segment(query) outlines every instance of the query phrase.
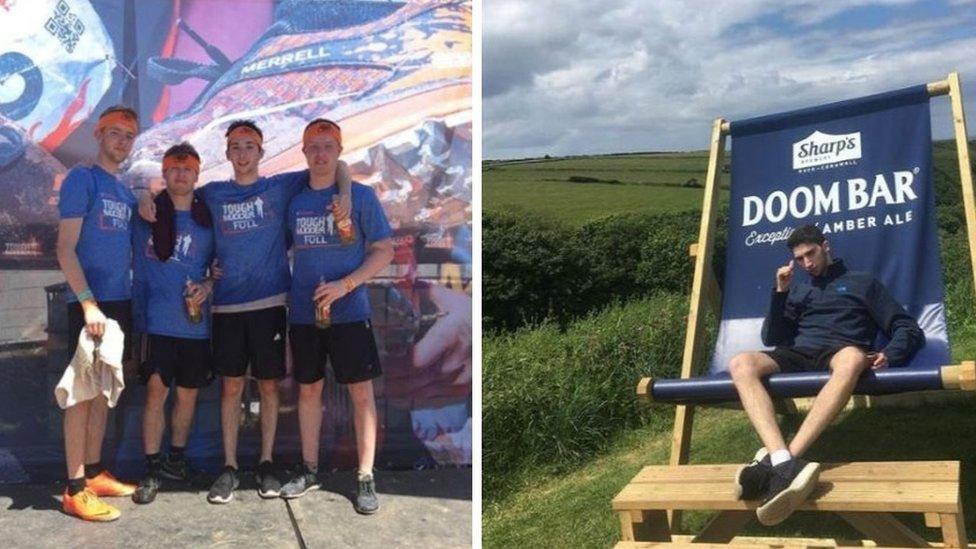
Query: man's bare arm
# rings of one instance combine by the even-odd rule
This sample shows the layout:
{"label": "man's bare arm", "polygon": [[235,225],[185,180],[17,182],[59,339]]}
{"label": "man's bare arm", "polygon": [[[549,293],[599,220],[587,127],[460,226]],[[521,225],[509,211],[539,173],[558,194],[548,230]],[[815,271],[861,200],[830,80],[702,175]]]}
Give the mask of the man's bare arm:
{"label": "man's bare arm", "polygon": [[[72,292],[78,296],[90,289],[76,252],[76,247],[79,239],[82,226],[83,218],[69,218],[60,220],[56,252],[59,265]],[[94,298],[80,300],[85,317],[85,322],[89,332],[94,337],[99,337],[104,334],[104,327],[105,317],[98,307]]]}

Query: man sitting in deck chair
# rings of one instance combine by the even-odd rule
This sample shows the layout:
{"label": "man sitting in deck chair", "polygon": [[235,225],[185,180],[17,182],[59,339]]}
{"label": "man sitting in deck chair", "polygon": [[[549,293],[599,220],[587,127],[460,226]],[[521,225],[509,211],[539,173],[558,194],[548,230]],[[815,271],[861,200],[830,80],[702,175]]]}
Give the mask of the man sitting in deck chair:
{"label": "man sitting in deck chair", "polygon": [[[804,501],[817,483],[820,465],[800,458],[839,413],[849,399],[862,372],[867,368],[877,369],[906,364],[925,343],[925,336],[916,322],[875,277],[868,273],[848,271],[841,260],[832,258],[830,246],[821,230],[813,225],[806,225],[793,232],[786,243],[794,257],[776,272],[775,289],[762,329],[762,342],[775,350],[739,353],[730,361],[729,370],[745,411],[765,447],[758,451],[753,462],[739,469],[735,479],[736,490],[742,500],[763,499],[756,516],[763,525],[773,525],[783,521]],[[822,370],[831,369],[830,379],[818,394],[810,411],[788,446],[777,424],[772,400],[762,382],[763,378],[774,373]],[[811,284],[791,284],[796,263],[811,275]],[[889,343],[881,350],[872,350],[879,329],[888,337]]]}

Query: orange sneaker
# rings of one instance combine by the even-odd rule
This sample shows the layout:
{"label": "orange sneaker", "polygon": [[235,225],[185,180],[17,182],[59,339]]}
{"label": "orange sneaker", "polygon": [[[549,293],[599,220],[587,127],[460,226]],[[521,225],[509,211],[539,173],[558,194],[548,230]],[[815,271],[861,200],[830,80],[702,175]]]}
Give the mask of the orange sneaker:
{"label": "orange sneaker", "polygon": [[88,488],[86,488],[71,497],[66,489],[63,495],[63,508],[65,513],[76,516],[84,520],[104,522],[113,521],[119,518],[121,513],[118,509],[100,500],[97,495]]}
{"label": "orange sneaker", "polygon": [[101,472],[95,477],[86,480],[86,488],[96,495],[102,497],[113,497],[130,496],[135,492],[136,486],[131,484],[127,484],[119,481],[106,470]]}

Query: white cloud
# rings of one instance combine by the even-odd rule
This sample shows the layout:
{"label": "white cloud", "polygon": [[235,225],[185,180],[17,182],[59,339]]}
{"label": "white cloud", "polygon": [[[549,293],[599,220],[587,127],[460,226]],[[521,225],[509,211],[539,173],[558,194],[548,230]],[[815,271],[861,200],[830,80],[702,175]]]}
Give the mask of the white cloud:
{"label": "white cloud", "polygon": [[[944,78],[950,70],[959,70],[964,77],[976,77],[976,36],[968,38],[959,29],[972,26],[976,16],[963,9],[922,20],[901,16],[869,28],[845,25],[840,30],[830,27],[834,21],[849,18],[849,6],[868,7],[883,4],[905,4],[907,0],[857,0],[850,2],[746,0],[716,3],[630,0],[607,2],[484,0],[484,149],[486,158],[639,150],[705,149],[712,119],[721,115],[732,120],[864,95]],[[950,135],[948,128],[936,131],[937,138]],[[976,86],[967,105],[976,105]]]}

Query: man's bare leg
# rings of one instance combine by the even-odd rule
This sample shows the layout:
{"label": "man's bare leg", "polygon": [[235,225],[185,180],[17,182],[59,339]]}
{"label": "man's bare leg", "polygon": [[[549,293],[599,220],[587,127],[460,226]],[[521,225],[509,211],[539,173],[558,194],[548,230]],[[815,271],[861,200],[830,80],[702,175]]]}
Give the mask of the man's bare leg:
{"label": "man's bare leg", "polygon": [[159,453],[165,426],[164,406],[169,390],[163,383],[159,374],[152,374],[147,384],[147,394],[143,418],[143,441],[145,454],[149,455]]}
{"label": "man's bare leg", "polygon": [[354,409],[354,423],[356,432],[357,448],[359,463],[359,471],[363,473],[371,473],[374,463],[377,428],[377,417],[372,380],[349,384],[348,388]]}
{"label": "man's bare leg", "polygon": [[260,396],[261,449],[260,462],[272,461],[273,450],[279,409],[279,382],[275,379],[258,381]]}
{"label": "man's bare leg", "polygon": [[801,456],[837,416],[846,404],[854,390],[859,377],[867,364],[865,353],[856,347],[845,347],[833,356],[830,363],[831,377],[818,394],[810,411],[788,447],[792,456]]}
{"label": "man's bare leg", "polygon": [[319,458],[320,446],[320,434],[322,419],[322,395],[324,380],[320,380],[309,384],[299,383],[299,391],[298,410],[303,462],[307,465],[317,467]]}
{"label": "man's bare leg", "polygon": [[88,416],[85,450],[85,464],[95,464],[101,462],[102,447],[106,428],[108,411],[107,400],[104,395],[99,395],[90,401],[90,408]]}
{"label": "man's bare leg", "polygon": [[241,396],[243,392],[245,380],[244,376],[233,377],[225,376],[222,379],[221,410],[221,422],[225,460],[225,465],[238,468],[237,458],[236,454],[241,411]]}
{"label": "man's bare leg", "polygon": [[181,448],[185,448],[192,424],[199,389],[193,388],[189,388],[176,386],[176,398],[172,412],[171,427],[172,431],[171,444]]}
{"label": "man's bare leg", "polygon": [[72,479],[82,478],[84,474],[85,453],[87,430],[91,401],[83,401],[67,408],[64,413],[64,430],[67,478]]}
{"label": "man's bare leg", "polygon": [[739,395],[743,408],[769,454],[787,447],[776,420],[775,412],[772,400],[762,382],[762,378],[778,371],[778,366],[772,358],[762,352],[748,352],[738,354],[730,361],[729,371]]}

